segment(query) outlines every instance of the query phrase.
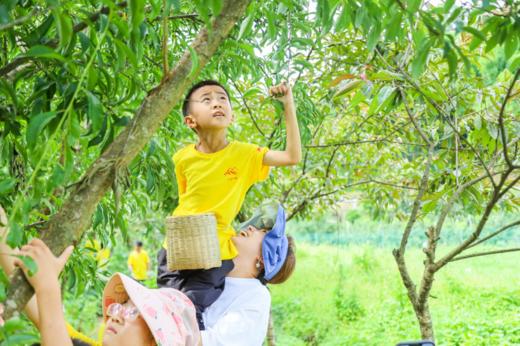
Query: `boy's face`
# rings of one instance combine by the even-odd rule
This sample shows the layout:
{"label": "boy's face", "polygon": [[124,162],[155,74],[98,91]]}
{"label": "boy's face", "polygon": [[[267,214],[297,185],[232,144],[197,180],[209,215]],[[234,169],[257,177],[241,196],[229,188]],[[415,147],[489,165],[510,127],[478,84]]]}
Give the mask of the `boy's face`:
{"label": "boy's face", "polygon": [[189,127],[198,131],[203,130],[212,130],[225,129],[233,122],[234,118],[232,112],[231,105],[227,95],[222,87],[214,85],[208,85],[200,88],[193,92],[189,100],[189,113],[185,118],[185,122]]}

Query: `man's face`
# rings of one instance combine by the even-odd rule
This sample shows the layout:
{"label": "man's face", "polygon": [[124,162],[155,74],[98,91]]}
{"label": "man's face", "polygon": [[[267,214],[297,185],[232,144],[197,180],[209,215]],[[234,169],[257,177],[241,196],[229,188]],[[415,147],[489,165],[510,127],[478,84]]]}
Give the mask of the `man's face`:
{"label": "man's face", "polygon": [[229,99],[224,89],[219,86],[213,85],[208,85],[198,89],[190,95],[189,103],[188,114],[185,118],[185,123],[191,128],[198,130],[214,130],[227,128],[234,120]]}

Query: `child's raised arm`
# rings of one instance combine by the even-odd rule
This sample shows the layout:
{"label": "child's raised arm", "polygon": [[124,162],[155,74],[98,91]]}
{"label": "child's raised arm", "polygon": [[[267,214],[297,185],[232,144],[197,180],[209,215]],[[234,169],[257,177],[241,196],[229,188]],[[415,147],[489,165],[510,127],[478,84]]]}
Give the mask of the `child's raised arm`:
{"label": "child's raised arm", "polygon": [[58,276],[66,261],[72,252],[73,247],[69,246],[60,257],[55,257],[45,243],[39,239],[33,239],[26,245],[21,248],[19,254],[31,257],[36,263],[38,268],[36,272],[29,274],[28,270],[22,261],[19,258],[14,261],[15,265],[21,267],[28,280],[34,288],[37,301],[39,320],[39,328],[41,335],[41,345],[72,345],[72,341],[68,334],[62,308],[61,293]]}
{"label": "child's raised arm", "polygon": [[301,143],[299,130],[294,102],[291,88],[285,82],[270,88],[269,93],[274,96],[283,103],[286,123],[286,147],[284,151],[278,151],[270,150],[265,153],[263,160],[263,164],[269,166],[286,166],[295,165],[301,161]]}

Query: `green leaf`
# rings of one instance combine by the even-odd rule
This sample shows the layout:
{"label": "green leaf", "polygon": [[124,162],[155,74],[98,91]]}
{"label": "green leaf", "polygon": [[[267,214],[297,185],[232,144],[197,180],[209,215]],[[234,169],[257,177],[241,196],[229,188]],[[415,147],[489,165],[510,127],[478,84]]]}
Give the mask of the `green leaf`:
{"label": "green leaf", "polygon": [[92,125],[92,129],[95,133],[101,128],[103,120],[103,112],[102,105],[100,101],[97,96],[86,90],[85,91],[87,95],[88,103],[88,107],[87,114],[90,121]]}
{"label": "green leaf", "polygon": [[12,248],[19,247],[22,243],[24,233],[24,229],[23,228],[20,224],[19,222],[13,221],[11,218],[10,223],[9,232],[7,236],[7,244]]}
{"label": "green leaf", "polygon": [[16,257],[20,259],[23,263],[26,268],[27,268],[29,276],[32,276],[37,272],[38,268],[37,264],[36,263],[33,258],[29,256],[19,255],[13,255]]}
{"label": "green leaf", "polygon": [[21,56],[34,57],[47,58],[52,59],[56,59],[61,61],[65,61],[65,58],[63,56],[56,52],[51,48],[47,46],[41,45],[37,45],[32,47],[24,54]]}
{"label": "green leaf", "polygon": [[262,93],[261,89],[257,88],[258,87],[253,87],[246,91],[243,95],[244,99],[245,97],[246,99],[258,94],[260,94]]}
{"label": "green leaf", "polygon": [[56,24],[58,32],[60,39],[60,43],[59,47],[62,49],[66,49],[70,43],[72,38],[73,30],[73,25],[70,17],[63,12],[57,9],[53,9],[52,12],[55,19]]}
{"label": "green leaf", "polygon": [[447,42],[446,43],[444,49],[444,55],[447,60],[449,68],[449,74],[452,79],[456,74],[456,71],[458,60],[457,56],[455,52]]}
{"label": "green leaf", "polygon": [[418,51],[411,65],[412,71],[411,70],[413,78],[418,78],[423,72],[425,68],[426,61],[431,47],[431,44],[429,40],[426,40],[421,46],[418,50]]}
{"label": "green leaf", "polygon": [[0,182],[0,196],[8,193],[13,189],[16,184],[16,179],[12,178],[6,178],[1,181]]}
{"label": "green leaf", "polygon": [[132,50],[125,44],[123,42],[116,38],[114,38],[114,41],[116,45],[119,50],[120,51],[124,53],[132,65],[137,69],[138,63],[136,56]]}
{"label": "green leaf", "polygon": [[56,117],[57,113],[58,112],[53,111],[49,112],[44,112],[30,118],[29,123],[26,134],[26,139],[28,147],[32,149],[35,146],[37,138],[47,124]]}
{"label": "green leaf", "polygon": [[510,59],[513,55],[513,54],[517,52],[518,46],[518,38],[515,34],[517,33],[511,34],[511,32],[507,38],[506,38],[504,46],[504,50],[506,59]]}
{"label": "green leaf", "polygon": [[486,40],[486,36],[480,31],[474,28],[468,26],[464,26],[462,29],[462,30],[467,32],[478,38],[482,41],[484,41]]}
{"label": "green leaf", "polygon": [[63,182],[65,177],[64,170],[60,164],[57,164],[54,168],[52,174],[47,183],[47,190],[50,194],[57,186],[60,186]]}
{"label": "green leaf", "polygon": [[0,301],[5,301],[6,297],[6,289],[5,285],[1,282],[0,283]]}
{"label": "green leaf", "polygon": [[145,8],[145,1],[143,0],[129,0],[130,17],[131,31],[138,31],[140,26],[144,19],[145,11],[144,6]]}
{"label": "green leaf", "polygon": [[194,76],[198,69],[199,65],[199,58],[195,50],[190,46],[188,46],[188,48],[190,52],[191,63],[191,67],[190,74],[189,73],[190,78]]}
{"label": "green leaf", "polygon": [[446,0],[445,4],[444,2],[444,6],[443,8],[446,13],[449,12],[449,11],[452,7],[455,2],[455,0]]}
{"label": "green leaf", "polygon": [[349,5],[345,3],[343,6],[342,10],[338,19],[336,22],[335,28],[335,32],[339,32],[347,28],[350,23],[350,18],[351,16],[350,9]]}
{"label": "green leaf", "polygon": [[26,327],[24,321],[19,318],[15,317],[17,318],[13,318],[6,321],[3,327],[4,331],[8,334],[13,334],[18,331],[22,330]]}
{"label": "green leaf", "polygon": [[362,86],[364,82],[365,81],[359,80],[355,80],[347,83],[341,87],[339,89],[334,95],[333,97],[335,98],[346,94]]}
{"label": "green leaf", "polygon": [[223,5],[222,0],[210,0],[209,3],[211,7],[213,15],[214,16],[215,16],[219,15],[222,9]]}
{"label": "green leaf", "polygon": [[255,13],[254,12],[250,14],[243,20],[243,21],[240,26],[239,34],[238,35],[237,40],[241,40],[242,38],[243,37],[248,35],[252,28]]}
{"label": "green leaf", "polygon": [[391,41],[395,41],[399,37],[402,30],[402,13],[400,12],[398,13],[393,15],[392,19],[391,20],[386,27],[386,32],[385,36],[386,40]]}
{"label": "green leaf", "polygon": [[419,10],[422,0],[407,0],[407,5],[408,3],[407,9],[409,13],[416,14],[417,11]]}
{"label": "green leaf", "polygon": [[517,55],[511,59],[508,67],[511,73],[516,73],[516,70],[520,68],[520,55]]}
{"label": "green leaf", "polygon": [[380,33],[381,35],[381,26],[379,22],[375,22],[370,31],[367,40],[367,48],[369,51],[373,51],[379,39]]}
{"label": "green leaf", "polygon": [[402,80],[404,79],[402,75],[400,74],[385,70],[380,70],[375,73],[369,76],[370,81],[371,80],[380,80],[384,81],[397,80]]}

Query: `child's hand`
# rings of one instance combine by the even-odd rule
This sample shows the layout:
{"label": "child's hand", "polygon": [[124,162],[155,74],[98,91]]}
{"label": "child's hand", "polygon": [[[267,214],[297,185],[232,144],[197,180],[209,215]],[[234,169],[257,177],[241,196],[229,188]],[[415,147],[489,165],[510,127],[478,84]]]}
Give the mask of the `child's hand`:
{"label": "child's hand", "polygon": [[288,102],[293,102],[293,97],[291,88],[286,82],[282,82],[282,83],[277,85],[270,88],[269,91],[270,96],[274,97],[283,103],[284,105],[290,103]]}
{"label": "child's hand", "polygon": [[25,256],[31,257],[35,262],[37,266],[37,271],[32,276],[28,274],[28,269],[24,264],[22,260],[18,258],[15,261],[15,265],[19,266],[23,271],[28,280],[31,284],[36,292],[47,289],[52,289],[59,288],[58,277],[66,262],[73,250],[73,246],[67,247],[59,257],[54,256],[45,243],[41,240],[35,238],[21,248],[19,254]]}
{"label": "child's hand", "polygon": [[0,303],[0,327],[4,325],[3,315],[4,311],[4,307],[2,303]]}

